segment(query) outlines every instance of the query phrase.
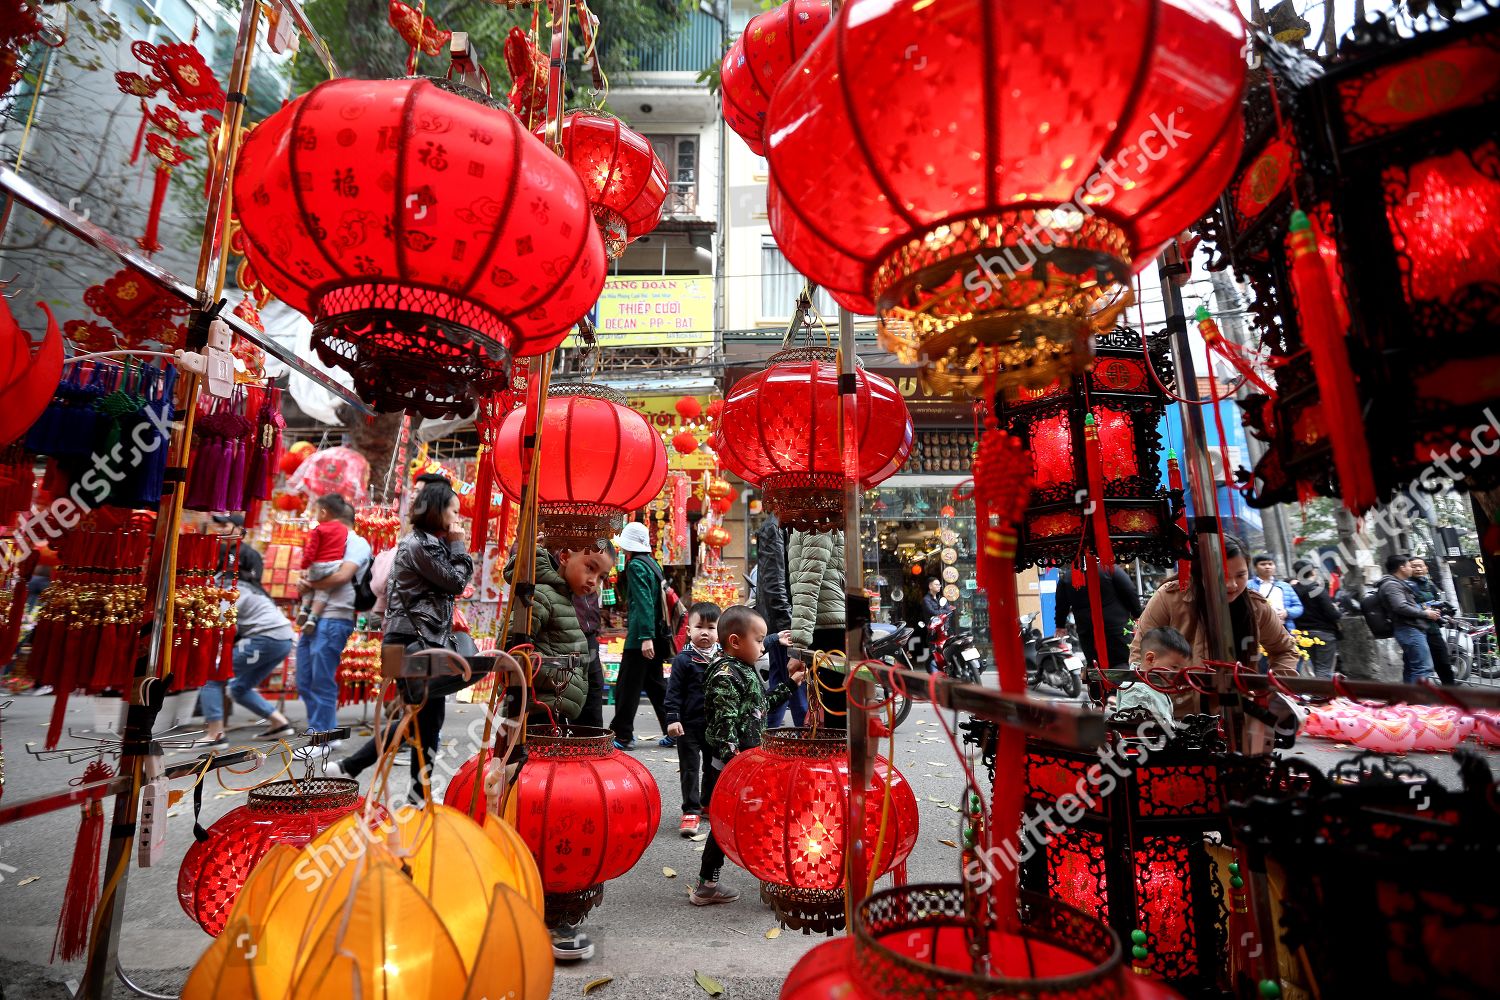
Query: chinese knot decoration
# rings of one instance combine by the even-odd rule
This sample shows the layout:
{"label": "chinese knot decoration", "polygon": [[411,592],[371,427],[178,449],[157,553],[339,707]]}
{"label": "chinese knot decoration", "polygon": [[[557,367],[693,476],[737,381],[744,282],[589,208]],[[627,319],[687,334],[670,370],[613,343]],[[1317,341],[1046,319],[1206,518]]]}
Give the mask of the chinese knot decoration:
{"label": "chinese knot decoration", "polygon": [[[540,463],[537,481],[538,521],[550,546],[589,547],[619,532],[627,512],[640,509],[657,496],[667,476],[667,454],[659,436],[642,415],[627,406],[625,396],[604,386],[582,383],[551,385],[545,405],[539,449],[530,460]],[[527,407],[510,411],[501,424],[492,453],[496,478],[504,496],[519,503],[526,480],[526,459],[523,442],[534,424],[534,415]]]}
{"label": "chinese knot decoration", "polygon": [[1202,214],[1228,181],[1241,145],[1242,26],[1229,0],[1184,5],[1156,0],[1136,0],[1102,18],[1097,5],[1080,2],[1037,4],[968,0],[929,8],[871,0],[849,0],[773,96],[766,120],[770,225],[791,265],[855,312],[880,313],[882,343],[906,363],[920,363],[935,388],[976,390],[991,377],[1010,384],[1044,384],[1062,370],[1086,368],[1090,334],[1109,328],[1130,298],[1130,273]]}
{"label": "chinese knot decoration", "polygon": [[509,358],[549,352],[596,301],[605,277],[604,252],[585,192],[574,171],[525,131],[513,115],[469,90],[439,81],[411,78],[394,80],[333,79],[298,98],[259,125],[245,141],[233,181],[245,253],[268,290],[314,320],[313,342],[322,361],[352,373],[356,390],[380,410],[412,409],[429,417],[473,413],[480,397],[504,388]]}
{"label": "chinese knot decoration", "polygon": [[765,153],[764,136],[765,116],[773,93],[794,64],[832,20],[831,0],[788,0],[783,4],[753,17],[725,55],[721,65],[723,112],[726,123],[758,156]]}
{"label": "chinese knot decoration", "polygon": [[127,267],[120,270],[100,284],[91,286],[83,294],[84,303],[118,332],[124,348],[137,348],[149,345],[159,345],[161,349],[169,351],[183,345],[186,332],[178,319],[190,311],[190,304],[166,291],[150,279]]}
{"label": "chinese knot decoration", "polygon": [[[823,348],[795,348],[771,356],[767,368],[738,382],[728,393],[715,442],[725,468],[764,491],[765,506],[779,515],[782,525],[803,530],[827,530],[839,526],[843,517],[844,468],[838,431],[841,404],[835,351]],[[891,476],[903,465],[911,449],[914,429],[906,405],[894,384],[884,377],[860,369],[856,370],[858,473],[860,490],[868,490]]]}
{"label": "chinese knot decoration", "polygon": [[646,139],[612,116],[592,111],[575,111],[562,119],[560,137],[563,158],[571,164],[584,184],[610,260],[622,255],[627,244],[653,230],[659,222],[667,191],[667,170]]}

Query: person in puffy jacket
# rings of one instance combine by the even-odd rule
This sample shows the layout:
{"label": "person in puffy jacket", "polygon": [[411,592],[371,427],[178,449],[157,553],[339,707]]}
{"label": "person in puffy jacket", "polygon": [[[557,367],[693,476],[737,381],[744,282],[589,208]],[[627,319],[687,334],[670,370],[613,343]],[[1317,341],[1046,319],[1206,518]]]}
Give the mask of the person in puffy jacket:
{"label": "person in puffy jacket", "polygon": [[[777,634],[791,628],[791,597],[788,579],[787,551],[785,532],[776,515],[771,513],[755,534],[757,559],[753,572],[752,603],[767,624],[770,634]],[[768,728],[780,728],[789,710],[795,727],[804,725],[807,709],[806,693],[799,685],[786,702],[772,709]],[[789,678],[789,655],[787,647],[776,642],[768,647],[769,667],[768,688],[774,688]]]}
{"label": "person in puffy jacket", "polygon": [[[843,650],[845,643],[845,591],[844,532],[808,532],[793,530],[787,556],[791,601],[791,637],[793,649],[789,658],[811,665],[815,662],[811,652]],[[816,673],[817,695],[825,707],[835,712],[845,710],[845,695],[839,690],[844,684],[843,671],[820,667]]]}
{"label": "person in puffy jacket", "polygon": [[[538,550],[536,558],[535,588],[532,594],[529,627],[524,609],[517,607],[512,622],[512,645],[530,642],[541,658],[533,679],[531,697],[534,701],[529,724],[576,722],[589,698],[589,675],[592,659],[587,637],[578,615],[574,597],[586,597],[597,590],[600,577],[607,573],[613,561],[612,553],[597,548],[588,551]],[[508,582],[513,578],[515,556],[511,557],[504,571]]]}

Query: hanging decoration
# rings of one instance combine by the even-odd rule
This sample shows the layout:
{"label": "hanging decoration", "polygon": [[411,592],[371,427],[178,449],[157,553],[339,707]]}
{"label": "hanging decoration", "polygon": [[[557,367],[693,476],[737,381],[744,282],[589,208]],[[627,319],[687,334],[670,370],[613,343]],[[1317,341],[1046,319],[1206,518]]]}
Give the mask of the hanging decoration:
{"label": "hanging decoration", "polygon": [[[628,244],[655,229],[658,225],[668,189],[666,169],[648,140],[613,117],[600,111],[575,111],[563,117],[560,127],[561,155],[579,175],[591,205],[609,260],[619,259]],[[545,126],[536,129],[541,139]]]}
{"label": "hanging decoration", "polygon": [[180,145],[182,141],[195,135],[190,126],[171,109],[158,107],[152,110],[148,118],[162,133],[152,132],[145,137],[146,149],[157,162],[154,171],[153,191],[145,229],[138,243],[147,254],[154,254],[162,248],[159,238],[159,225],[172,172],[176,167],[191,159],[193,155]]}
{"label": "hanging decoration", "polygon": [[235,582],[238,568],[238,540],[234,540],[228,574],[220,575],[223,538],[212,534],[182,533],[177,540],[177,579],[173,600],[173,623],[172,668],[168,690],[173,692],[194,689],[211,680],[226,682],[234,677],[232,655],[236,618],[237,589],[220,586],[217,581],[224,578]]}
{"label": "hanging decoration", "polygon": [[186,330],[179,320],[190,312],[189,304],[164,290],[153,281],[128,268],[123,268],[100,284],[89,287],[83,295],[84,303],[118,332],[123,346],[128,349],[158,349],[169,352],[184,346]]}
{"label": "hanging decoration", "polygon": [[303,462],[287,480],[286,487],[289,491],[304,493],[314,498],[327,493],[337,493],[356,506],[368,503],[369,462],[359,451],[343,446],[336,446],[307,454]]}
{"label": "hanging decoration", "polygon": [[[725,468],[764,492],[764,505],[779,515],[782,525],[803,530],[828,530],[842,525],[844,480],[842,444],[838,436],[841,403],[837,351],[823,348],[795,348],[772,355],[765,369],[737,382],[726,397],[717,446]],[[898,471],[910,452],[913,436],[912,421],[900,393],[890,380],[857,367],[858,465],[859,488],[868,490]]]}
{"label": "hanging decoration", "polygon": [[845,872],[847,844],[860,834],[869,851],[869,868],[877,878],[903,866],[918,837],[918,815],[915,795],[904,777],[882,756],[875,756],[872,785],[867,792],[864,829],[857,834],[849,817],[849,767],[847,734],[841,730],[774,729],[764,733],[762,746],[737,754],[722,771],[709,811],[713,834],[727,857],[763,883],[761,898],[772,906],[782,924],[794,929],[831,933],[845,926]]}
{"label": "hanging decoration", "polygon": [[[447,47],[452,35],[451,31],[439,29],[431,16],[425,16],[416,9],[401,0],[388,0],[388,22],[397,32],[409,48],[417,50],[430,57],[436,57],[442,54]],[[415,68],[409,66],[408,73]]]}
{"label": "hanging decoration", "polygon": [[545,120],[548,97],[549,68],[547,55],[540,50],[534,38],[519,27],[512,27],[507,34],[504,46],[504,58],[513,83],[508,95],[508,102],[511,110],[530,132]]}
{"label": "hanging decoration", "polygon": [[977,391],[992,378],[1005,385],[1044,385],[1062,373],[1087,369],[1091,334],[1110,328],[1130,298],[1130,274],[1202,214],[1230,178],[1241,146],[1240,98],[1245,72],[1241,20],[1229,0],[1206,0],[1189,8],[1162,0],[1139,0],[1101,31],[1096,9],[1083,2],[1035,5],[970,0],[929,9],[864,0],[850,0],[798,63],[798,85],[778,88],[767,111],[770,228],[792,266],[853,311],[880,314],[880,341],[905,364],[920,364],[934,389]]}
{"label": "hanging decoration", "polygon": [[23,0],[8,0],[0,14],[0,94],[6,94],[20,80],[22,73],[21,56],[24,51],[43,37],[46,27],[39,5]]}
{"label": "hanging decoration", "polygon": [[[613,537],[623,526],[626,513],[642,508],[659,494],[667,473],[667,455],[659,437],[643,416],[627,405],[625,396],[607,387],[586,383],[561,383],[549,387],[544,408],[537,483],[538,525],[549,546],[590,547],[599,539]],[[500,426],[493,455],[497,485],[507,498],[519,504],[524,484],[523,443],[535,420],[527,407],[509,412]]]}
{"label": "hanging decoration", "polygon": [[832,6],[829,0],[788,0],[780,5],[756,14],[730,46],[721,63],[721,88],[724,121],[758,157],[766,155],[764,136],[766,114],[772,95],[793,66],[831,21]]}
{"label": "hanging decoration", "polygon": [[49,307],[40,301],[36,304],[47,316],[47,328],[41,343],[33,354],[30,334],[21,329],[4,298],[0,295],[0,446],[12,444],[39,418],[47,407],[59,382],[63,365],[63,350],[61,333]]}
{"label": "hanging decoration", "polygon": [[147,76],[123,71],[115,73],[116,81],[122,92],[144,98],[163,93],[179,111],[207,112],[223,111],[226,99],[225,92],[201,53],[193,44],[171,43],[154,44],[137,40],[131,46],[132,56],[151,71]]}
{"label": "hanging decoration", "polygon": [[[442,81],[411,78],[395,80],[330,79],[257,125],[244,144],[235,171],[233,193],[246,254],[268,289],[314,321],[313,342],[322,361],[351,373],[357,392],[380,410],[408,409],[429,417],[473,414],[482,396],[504,388],[509,357],[549,352],[596,301],[605,277],[604,254],[579,178],[508,113]],[[422,123],[408,131],[401,122]]]}
{"label": "hanging decoration", "polygon": [[[100,851],[104,828],[104,808],[101,798],[90,798],[79,805],[82,816],[63,899],[51,960],[74,961],[83,957],[89,941],[93,915],[99,892]],[[89,762],[76,784],[88,784],[113,778],[115,772],[100,759]]]}

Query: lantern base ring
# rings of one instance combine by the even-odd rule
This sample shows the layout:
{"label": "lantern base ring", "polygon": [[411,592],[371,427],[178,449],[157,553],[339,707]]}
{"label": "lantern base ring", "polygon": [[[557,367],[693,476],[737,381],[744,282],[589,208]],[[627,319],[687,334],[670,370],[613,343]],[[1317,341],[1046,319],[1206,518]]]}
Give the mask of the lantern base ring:
{"label": "lantern base ring", "polygon": [[624,525],[624,513],[618,509],[595,504],[565,503],[541,503],[539,507],[538,520],[543,543],[547,548],[574,551],[591,551],[597,548],[600,541],[614,537]]}
{"label": "lantern base ring", "polygon": [[555,928],[561,925],[576,925],[582,923],[590,911],[599,905],[604,895],[604,885],[599,883],[578,891],[553,893],[545,893],[545,923],[550,928]]}
{"label": "lantern base ring", "polygon": [[784,526],[799,530],[816,532],[835,530],[843,527],[845,517],[844,506],[844,477],[838,473],[810,472],[774,473],[765,477],[761,484],[764,502],[767,509],[776,513]]}
{"label": "lantern base ring", "polygon": [[809,935],[815,931],[830,936],[846,927],[845,894],[843,890],[825,890],[805,889],[769,882],[762,882],[760,894],[762,900],[773,909],[782,925]]}

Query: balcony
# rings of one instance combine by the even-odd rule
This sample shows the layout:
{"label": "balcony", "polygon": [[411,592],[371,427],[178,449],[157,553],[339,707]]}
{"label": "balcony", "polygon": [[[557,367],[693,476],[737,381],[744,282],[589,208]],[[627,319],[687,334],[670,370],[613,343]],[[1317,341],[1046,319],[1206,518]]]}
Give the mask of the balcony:
{"label": "balcony", "polygon": [[700,10],[694,10],[674,35],[653,46],[626,52],[626,58],[632,68],[628,74],[632,81],[650,83],[662,80],[641,80],[642,75],[673,74],[690,74],[689,83],[701,71],[719,62],[723,53],[720,23]]}
{"label": "balcony", "polygon": [[671,182],[663,209],[663,218],[695,218],[699,216],[697,186],[695,182]]}

